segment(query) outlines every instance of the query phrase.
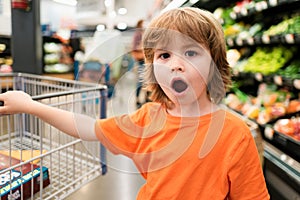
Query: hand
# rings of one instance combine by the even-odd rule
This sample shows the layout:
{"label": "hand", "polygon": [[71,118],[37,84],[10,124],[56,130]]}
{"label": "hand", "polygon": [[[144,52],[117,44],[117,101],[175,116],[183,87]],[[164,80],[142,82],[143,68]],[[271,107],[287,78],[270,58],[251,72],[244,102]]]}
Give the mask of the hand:
{"label": "hand", "polygon": [[26,93],[22,91],[9,91],[2,94],[0,94],[0,101],[3,101],[4,105],[0,106],[0,114],[10,114],[25,113],[29,113],[30,111],[31,106],[34,101],[32,100],[31,96]]}

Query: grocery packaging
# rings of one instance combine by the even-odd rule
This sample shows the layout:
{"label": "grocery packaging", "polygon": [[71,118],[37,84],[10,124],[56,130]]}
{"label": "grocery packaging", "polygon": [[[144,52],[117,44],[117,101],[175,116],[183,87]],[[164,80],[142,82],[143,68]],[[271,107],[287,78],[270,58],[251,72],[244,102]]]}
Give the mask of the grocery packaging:
{"label": "grocery packaging", "polygon": [[[40,187],[41,183],[44,188],[50,184],[48,168],[43,166],[41,168],[38,164],[25,163],[19,164],[23,161],[0,153],[0,196],[1,200],[13,200],[26,199],[30,197],[34,194],[40,191]],[[40,181],[41,175],[40,175],[42,170],[42,182]],[[12,168],[11,170],[5,170],[5,169]],[[17,167],[11,167],[15,165]]]}

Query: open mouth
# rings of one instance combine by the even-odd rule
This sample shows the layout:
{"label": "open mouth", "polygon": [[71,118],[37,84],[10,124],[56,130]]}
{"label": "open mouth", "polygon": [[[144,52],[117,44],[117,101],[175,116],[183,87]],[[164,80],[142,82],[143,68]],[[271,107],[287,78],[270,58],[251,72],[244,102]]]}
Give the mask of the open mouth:
{"label": "open mouth", "polygon": [[186,90],[188,86],[183,80],[176,80],[172,82],[172,87],[176,92],[180,93]]}

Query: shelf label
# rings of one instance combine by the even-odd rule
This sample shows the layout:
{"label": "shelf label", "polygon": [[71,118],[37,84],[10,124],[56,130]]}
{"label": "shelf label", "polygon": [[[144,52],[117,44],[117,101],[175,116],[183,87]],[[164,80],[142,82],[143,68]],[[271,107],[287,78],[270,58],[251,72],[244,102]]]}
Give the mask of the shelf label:
{"label": "shelf label", "polygon": [[261,73],[257,73],[256,72],[255,77],[256,80],[261,82],[263,79],[263,75]]}
{"label": "shelf label", "polygon": [[243,44],[243,42],[242,38],[238,37],[236,39],[236,44],[240,46],[244,45]]}
{"label": "shelf label", "polygon": [[227,44],[230,46],[233,46],[234,44],[233,39],[232,38],[228,38],[227,40]]}
{"label": "shelf label", "polygon": [[270,43],[270,39],[269,35],[263,35],[262,38],[263,43],[268,44]]}
{"label": "shelf label", "polygon": [[241,10],[241,14],[244,16],[247,16],[248,12],[247,8],[243,7]]}
{"label": "shelf label", "polygon": [[300,79],[295,79],[293,82],[294,87],[299,90],[300,90]]}
{"label": "shelf label", "polygon": [[237,14],[235,12],[231,12],[230,15],[231,18],[235,20],[237,18]]}
{"label": "shelf label", "polygon": [[264,8],[264,10],[268,8],[268,5],[266,1],[262,1],[260,2],[261,4],[263,10]]}
{"label": "shelf label", "polygon": [[259,12],[263,10],[262,4],[259,2],[258,1],[255,5],[255,9],[258,13]]}
{"label": "shelf label", "polygon": [[247,43],[250,45],[254,45],[254,41],[253,37],[249,37],[248,39],[247,37]]}
{"label": "shelf label", "polygon": [[293,166],[294,164],[294,160],[290,158],[290,159],[287,160],[288,165]]}
{"label": "shelf label", "polygon": [[275,84],[279,85],[280,87],[283,83],[283,81],[281,76],[275,75],[277,76],[274,76],[273,80]]}
{"label": "shelf label", "polygon": [[294,36],[293,34],[286,34],[285,37],[286,42],[290,44],[291,44],[295,43]]}
{"label": "shelf label", "polygon": [[274,131],[270,126],[266,126],[264,132],[265,137],[271,140],[272,140],[274,135]]}
{"label": "shelf label", "polygon": [[287,155],[286,154],[282,154],[281,156],[280,154],[280,159],[285,162],[287,159]]}
{"label": "shelf label", "polygon": [[269,4],[274,7],[277,6],[278,3],[277,0],[269,0]]}

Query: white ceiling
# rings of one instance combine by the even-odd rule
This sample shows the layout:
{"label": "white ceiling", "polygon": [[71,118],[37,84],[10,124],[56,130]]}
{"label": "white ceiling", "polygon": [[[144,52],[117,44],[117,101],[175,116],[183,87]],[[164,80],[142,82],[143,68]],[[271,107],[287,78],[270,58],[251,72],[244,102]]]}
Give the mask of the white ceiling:
{"label": "white ceiling", "polygon": [[[147,20],[149,14],[154,8],[155,2],[158,0],[114,0],[114,10],[117,14],[118,8],[125,7],[127,10],[127,14],[123,15],[116,14],[116,16],[112,17],[109,16],[107,11],[104,5],[104,1],[102,0],[102,2],[98,0],[98,8],[95,4],[94,8],[90,7],[88,10],[84,7],[80,7],[81,4],[80,1],[84,1],[84,5],[85,3],[88,8],[87,0],[78,0],[78,4],[76,18],[77,23],[83,25],[92,25],[112,23],[117,24],[120,22],[128,23],[127,24],[132,27],[135,26],[137,21],[141,19]],[[93,0],[88,0],[92,2]]]}
{"label": "white ceiling", "polygon": [[[150,19],[160,12],[164,8],[171,3],[183,0],[113,0],[76,0],[78,5],[66,5],[66,3],[74,0],[41,0],[41,24],[50,24],[54,30],[61,28],[62,24],[74,24],[77,26],[94,26],[100,24],[112,25],[116,25],[121,22],[126,24],[130,27],[135,27],[138,20],[143,19],[146,21]],[[127,10],[127,13],[124,15],[117,14],[118,9],[124,6]],[[111,2],[113,6],[109,8],[110,7],[104,6],[106,2]],[[115,12],[116,14],[113,18],[107,13]],[[60,1],[60,3],[56,2]]]}
{"label": "white ceiling", "polygon": [[[86,6],[87,10],[85,10],[76,6],[67,5],[50,0],[40,0],[41,7],[40,12],[41,20],[41,24],[50,24],[51,29],[55,31],[65,26],[69,26],[69,24],[76,26],[94,26],[99,24],[103,24],[112,23],[116,25],[120,22],[126,22],[130,27],[134,27],[139,19],[145,19],[147,24],[147,18],[149,13],[153,13],[152,17],[161,11],[165,6],[178,0],[113,0],[115,5],[113,10],[117,11],[121,7],[126,7],[128,11],[126,15],[116,15],[116,17],[112,19],[108,19],[106,15],[106,9],[104,5],[104,0],[76,0],[80,3],[81,1],[87,5],[90,4],[90,7]],[[10,35],[11,31],[10,27],[11,27],[10,1],[4,0],[2,3],[2,7],[9,12],[4,12],[0,17],[0,34],[5,35]],[[72,0],[60,0],[64,3]]]}

